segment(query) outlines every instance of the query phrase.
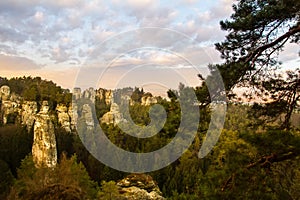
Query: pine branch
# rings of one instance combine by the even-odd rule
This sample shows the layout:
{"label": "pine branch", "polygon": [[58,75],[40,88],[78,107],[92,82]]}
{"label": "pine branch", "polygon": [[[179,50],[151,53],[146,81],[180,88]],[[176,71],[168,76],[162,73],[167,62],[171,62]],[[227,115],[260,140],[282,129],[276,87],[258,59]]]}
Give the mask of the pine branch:
{"label": "pine branch", "polygon": [[[246,171],[252,168],[257,167],[266,168],[270,168],[270,167],[273,163],[280,162],[288,160],[293,159],[298,156],[299,156],[299,151],[298,153],[295,149],[294,151],[290,151],[286,153],[281,154],[281,155],[274,153],[273,153],[270,155],[261,157],[260,159],[255,162],[251,163],[245,167],[242,171]],[[221,191],[225,191],[226,189],[230,189],[230,183],[231,185],[234,181],[234,176],[235,178],[237,174],[235,173],[233,173],[224,183],[221,188]]]}

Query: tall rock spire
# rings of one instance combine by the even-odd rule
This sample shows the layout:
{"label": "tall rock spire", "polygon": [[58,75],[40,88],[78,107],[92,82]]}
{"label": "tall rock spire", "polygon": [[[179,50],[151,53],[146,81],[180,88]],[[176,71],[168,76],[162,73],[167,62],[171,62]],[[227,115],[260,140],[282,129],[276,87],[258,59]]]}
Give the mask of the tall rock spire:
{"label": "tall rock spire", "polygon": [[36,120],[34,124],[34,140],[32,150],[33,159],[36,167],[54,167],[57,163],[57,155],[56,142],[54,130],[54,126],[51,120],[48,112],[49,110],[48,102],[43,100],[42,105],[40,111],[36,116]]}

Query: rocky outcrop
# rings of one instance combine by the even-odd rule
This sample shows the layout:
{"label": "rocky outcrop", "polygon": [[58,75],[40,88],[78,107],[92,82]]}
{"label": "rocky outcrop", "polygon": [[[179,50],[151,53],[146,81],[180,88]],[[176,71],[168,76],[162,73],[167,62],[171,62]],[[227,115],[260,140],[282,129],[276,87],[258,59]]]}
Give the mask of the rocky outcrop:
{"label": "rocky outcrop", "polygon": [[82,118],[84,119],[86,126],[88,130],[93,130],[95,126],[95,122],[94,120],[91,106],[88,104],[84,104],[82,107]]}
{"label": "rocky outcrop", "polygon": [[86,99],[90,99],[94,104],[95,102],[96,92],[95,91],[92,87],[88,89],[83,92],[82,97]]}
{"label": "rocky outcrop", "polygon": [[70,126],[71,130],[75,130],[77,125],[78,117],[78,107],[76,103],[74,102],[73,101],[72,105],[69,106],[68,110],[68,114],[70,117]]}
{"label": "rocky outcrop", "polygon": [[68,110],[67,106],[62,104],[58,104],[56,108],[58,120],[58,122],[61,126],[63,128],[68,132],[71,132],[71,120]]}
{"label": "rocky outcrop", "polygon": [[112,90],[108,90],[100,88],[101,89],[96,90],[96,97],[100,99],[100,100],[104,100],[106,104],[106,105],[110,105],[113,101],[113,92]]}
{"label": "rocky outcrop", "polygon": [[100,120],[101,123],[112,124],[116,125],[117,124],[122,121],[126,121],[123,118],[122,114],[119,111],[119,107],[116,103],[112,103],[110,109],[110,111],[104,114]]}
{"label": "rocky outcrop", "polygon": [[3,85],[0,89],[0,99],[6,101],[4,100],[9,100],[10,98],[10,90],[9,86]]}
{"label": "rocky outcrop", "polygon": [[1,109],[2,123],[5,124],[9,123],[11,119],[9,118],[16,118],[12,120],[15,120],[17,118],[18,118],[20,111],[20,107],[19,109],[20,103],[18,102],[7,100],[2,100],[1,107]]}
{"label": "rocky outcrop", "polygon": [[81,98],[82,94],[81,93],[81,89],[79,88],[74,88],[73,91],[73,98],[76,100]]}
{"label": "rocky outcrop", "polygon": [[158,186],[152,178],[151,176],[144,174],[131,174],[124,179],[118,182],[117,186],[121,187],[120,192],[124,198],[124,199],[129,200],[141,200],[139,199],[148,200],[164,200],[165,198],[163,197],[161,192]]}
{"label": "rocky outcrop", "polygon": [[57,155],[56,142],[54,130],[54,126],[51,120],[49,113],[49,108],[48,103],[47,101],[43,101],[40,112],[35,116],[34,131],[34,139],[32,149],[32,154],[34,162],[36,167],[52,167],[56,166],[57,162]]}
{"label": "rocky outcrop", "polygon": [[37,103],[38,102],[32,101],[26,101],[22,103],[21,118],[21,122],[22,124],[27,126],[27,129],[29,132],[32,128],[35,120],[35,115],[36,115],[38,110]]}
{"label": "rocky outcrop", "polygon": [[[1,120],[3,124],[7,124],[11,120],[13,120],[10,118],[17,118],[20,112],[20,102],[15,99],[12,102],[11,97],[10,88],[7,86],[5,85],[0,88],[1,112]],[[16,119],[12,119],[14,120]]]}
{"label": "rocky outcrop", "polygon": [[141,105],[148,106],[154,104],[158,103],[157,102],[157,101],[156,97],[147,96],[143,96],[141,99]]}
{"label": "rocky outcrop", "polygon": [[[110,111],[103,115],[100,121],[101,123],[112,124],[116,125],[120,122],[126,122],[126,121],[120,112],[118,106],[115,102],[128,102],[131,106],[135,103],[141,103],[141,105],[148,106],[157,103],[157,98],[150,95],[142,96],[141,102],[135,102],[131,99],[129,94],[132,94],[132,89],[123,90],[118,92],[101,88],[97,90],[90,88],[82,92],[80,88],[73,88],[73,103],[68,107],[62,104],[58,104],[55,109],[57,116],[57,120],[60,126],[64,128],[67,132],[71,132],[76,129],[77,124],[78,120],[78,107],[77,102],[80,102],[85,99],[94,103],[96,98],[102,100],[106,105],[110,105]],[[4,124],[8,123],[8,122],[17,120],[22,124],[27,126],[28,131],[32,130],[33,125],[36,115],[38,111],[38,106],[39,102],[31,101],[23,101],[22,98],[17,96],[10,92],[10,88],[7,86],[3,86],[0,88],[1,108],[1,116],[0,120]],[[96,120],[92,118],[90,105],[87,104],[83,106],[84,117],[86,121],[88,129],[93,129],[95,125]],[[114,100],[114,96],[116,97],[117,101]],[[13,118],[15,120],[10,120]]]}

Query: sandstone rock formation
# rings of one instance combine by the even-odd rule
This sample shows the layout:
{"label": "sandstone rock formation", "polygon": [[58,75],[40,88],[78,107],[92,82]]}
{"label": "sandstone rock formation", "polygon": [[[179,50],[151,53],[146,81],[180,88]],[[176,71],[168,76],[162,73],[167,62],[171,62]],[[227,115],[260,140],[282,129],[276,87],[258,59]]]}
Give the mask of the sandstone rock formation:
{"label": "sandstone rock formation", "polygon": [[119,111],[119,107],[116,103],[112,103],[111,106],[110,111],[104,114],[102,118],[100,120],[101,123],[112,124],[116,125],[117,124],[122,121],[124,121],[122,114]]}
{"label": "sandstone rock formation", "polygon": [[157,102],[157,99],[155,97],[147,96],[143,96],[141,99],[141,105],[148,106],[154,104],[158,103]]}
{"label": "sandstone rock formation", "polygon": [[4,87],[3,85],[0,89],[0,99],[3,100],[9,100],[10,96],[10,90],[9,86],[4,85]]}
{"label": "sandstone rock formation", "polygon": [[88,104],[84,104],[82,107],[82,117],[84,120],[88,130],[93,130],[95,126],[95,122],[94,120],[91,106]]}
{"label": "sandstone rock formation", "polygon": [[38,108],[37,106],[37,102],[33,101],[24,101],[22,105],[21,118],[21,122],[22,124],[27,126],[27,130],[30,131],[32,128],[35,120],[35,116],[37,113]]}
{"label": "sandstone rock formation", "polygon": [[20,111],[19,106],[20,106],[20,102],[16,101],[11,101],[10,99],[11,95],[10,92],[10,88],[7,86],[5,85],[0,88],[1,112],[1,120],[3,124],[4,124],[8,123],[9,117],[13,115],[17,115]]}
{"label": "sandstone rock formation", "polygon": [[106,105],[108,105],[112,103],[113,101],[113,92],[112,90],[108,90],[100,88],[101,89],[96,90],[96,97],[97,97],[101,100],[105,100]]}
{"label": "sandstone rock formation", "polygon": [[81,89],[79,88],[74,88],[73,91],[73,98],[76,100],[81,98]]}
{"label": "sandstone rock formation", "polygon": [[71,132],[71,121],[67,106],[62,104],[58,104],[56,108],[57,113],[58,121],[62,128],[64,128],[67,132]]}
{"label": "sandstone rock formation", "polygon": [[32,153],[34,162],[37,168],[38,167],[52,167],[56,166],[57,162],[57,155],[56,142],[54,130],[54,126],[51,120],[48,112],[49,110],[48,102],[47,101],[43,101],[40,112],[36,115],[35,119],[34,128],[34,140],[32,148]]}
{"label": "sandstone rock formation", "polygon": [[123,197],[127,200],[141,200],[139,199],[148,200],[164,200],[165,198],[161,196],[162,194],[159,188],[151,176],[143,174],[131,174],[124,179],[118,182],[117,186],[121,187],[121,189],[120,193],[122,193],[122,197]]}
{"label": "sandstone rock formation", "polygon": [[[18,115],[20,111],[20,107],[19,109],[20,103],[18,102],[7,100],[2,100],[1,107],[1,112],[2,120],[3,124],[7,124],[8,122],[8,118],[13,115],[15,114]],[[16,117],[18,117],[17,115]]]}
{"label": "sandstone rock formation", "polygon": [[70,117],[70,126],[72,130],[75,130],[77,125],[78,117],[78,107],[76,103],[74,102],[73,101],[72,105],[69,106],[68,110],[68,114]]}
{"label": "sandstone rock formation", "polygon": [[94,103],[95,103],[96,92],[95,91],[91,86],[90,88],[84,91],[82,95],[82,98],[89,99]]}

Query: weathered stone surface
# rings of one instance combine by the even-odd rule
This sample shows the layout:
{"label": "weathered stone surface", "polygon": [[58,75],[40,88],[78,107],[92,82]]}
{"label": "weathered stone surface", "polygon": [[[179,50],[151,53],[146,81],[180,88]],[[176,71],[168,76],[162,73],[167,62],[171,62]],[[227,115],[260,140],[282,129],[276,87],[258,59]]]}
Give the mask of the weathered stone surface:
{"label": "weathered stone surface", "polygon": [[117,183],[117,186],[121,187],[121,189],[120,193],[122,193],[122,197],[123,197],[128,200],[141,200],[139,199],[148,200],[164,200],[165,198],[161,196],[162,194],[159,188],[151,176],[143,174],[132,174]]}
{"label": "weathered stone surface", "polygon": [[22,124],[27,126],[27,130],[30,131],[33,126],[35,118],[35,116],[37,113],[38,108],[37,107],[37,102],[33,101],[24,101],[22,105],[21,118],[21,122]]}
{"label": "weathered stone surface", "polygon": [[3,124],[7,124],[9,119],[8,118],[13,115],[17,115],[15,116],[18,117],[20,110],[20,102],[17,100],[11,101],[10,98],[11,97],[10,88],[7,86],[5,85],[0,88],[0,92],[1,108],[0,106],[1,112],[1,120]]}
{"label": "weathered stone surface", "polygon": [[74,101],[71,106],[69,106],[68,110],[68,114],[70,117],[70,125],[72,130],[75,130],[77,125],[78,117],[78,106]]}
{"label": "weathered stone surface", "polygon": [[110,111],[104,114],[100,120],[101,123],[111,124],[115,124],[115,125],[122,121],[124,121],[122,114],[119,112],[119,108],[117,104],[116,103],[112,103],[111,106]]}
{"label": "weathered stone surface", "polygon": [[157,99],[154,97],[147,96],[143,96],[141,99],[141,105],[148,106],[154,104],[156,104],[157,103]]}
{"label": "weathered stone surface", "polygon": [[96,96],[101,100],[105,100],[106,105],[108,105],[112,103],[113,101],[113,92],[112,90],[108,90],[100,88],[100,90],[99,88],[96,92]]}
{"label": "weathered stone surface", "polygon": [[90,99],[94,104],[95,101],[96,93],[94,89],[91,87],[90,88],[84,91],[82,95],[82,97],[86,99]]}
{"label": "weathered stone surface", "polygon": [[37,168],[38,167],[54,167],[57,163],[57,155],[56,142],[54,130],[54,126],[50,118],[48,111],[49,109],[48,102],[44,101],[43,101],[40,112],[36,115],[36,117],[34,125],[34,139],[32,149],[32,153],[34,162]]}
{"label": "weathered stone surface", "polygon": [[10,87],[5,85],[3,85],[0,89],[0,99],[3,100],[9,100],[10,96]]}
{"label": "weathered stone surface", "polygon": [[69,115],[67,106],[62,104],[58,104],[56,108],[58,119],[58,121],[62,128],[63,127],[67,132],[71,132],[71,122],[70,115]]}
{"label": "weathered stone surface", "polygon": [[76,100],[81,98],[81,89],[79,88],[74,88],[73,91],[73,98]]}
{"label": "weathered stone surface", "polygon": [[87,127],[88,130],[93,130],[95,126],[95,122],[93,117],[92,110],[91,106],[88,104],[84,104],[82,107],[82,116],[85,121],[85,123]]}
{"label": "weathered stone surface", "polygon": [[1,112],[2,120],[3,124],[7,124],[9,115],[12,114],[16,114],[18,115],[20,111],[20,107],[19,109],[20,103],[18,102],[6,100],[2,100],[1,107]]}

